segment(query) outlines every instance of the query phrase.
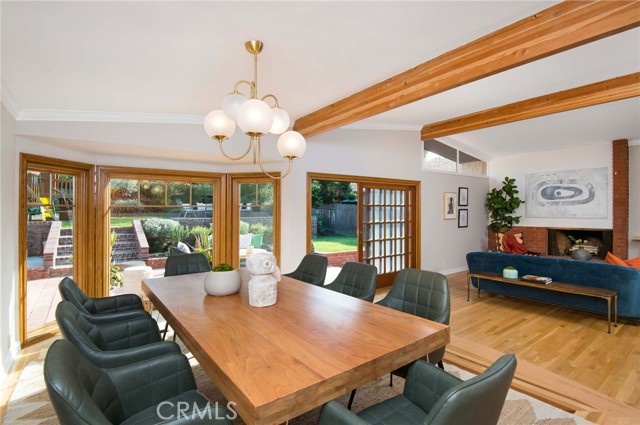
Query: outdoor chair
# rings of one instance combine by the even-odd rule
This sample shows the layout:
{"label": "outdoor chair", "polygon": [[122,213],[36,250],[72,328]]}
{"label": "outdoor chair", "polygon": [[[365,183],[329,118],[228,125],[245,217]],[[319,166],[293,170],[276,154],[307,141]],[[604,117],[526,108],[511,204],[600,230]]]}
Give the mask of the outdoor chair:
{"label": "outdoor chair", "polygon": [[297,268],[292,272],[284,275],[286,276],[318,286],[323,286],[324,284],[328,262],[327,257],[316,254],[306,254]]}
{"label": "outdoor chair", "polygon": [[174,342],[161,342],[157,322],[149,316],[122,320],[114,322],[110,318],[88,315],[80,311],[72,304],[66,301],[61,301],[56,308],[56,319],[63,337],[72,343],[91,361],[99,367],[117,367],[172,353],[180,353],[180,347]]}
{"label": "outdoor chair", "polygon": [[[165,265],[164,277],[198,273],[211,271],[211,265],[205,255],[201,253],[191,253],[189,254],[176,254],[168,256]],[[162,332],[162,339],[165,340],[168,330],[168,324],[167,322],[164,329]],[[175,341],[175,333],[173,338]]]}
{"label": "outdoor chair", "polygon": [[186,357],[180,353],[173,353],[117,368],[100,368],[87,359],[73,344],[65,340],[56,340],[48,350],[44,364],[44,377],[48,393],[60,423],[67,425],[83,425],[134,424],[138,425],[163,424],[183,425],[198,423],[231,425],[234,413],[215,403],[210,402],[205,396],[198,392],[190,365]]}
{"label": "outdoor chair", "polygon": [[460,379],[422,360],[415,361],[409,370],[403,393],[385,401],[367,408],[357,414],[352,412],[336,401],[332,401],[324,405],[320,413],[318,425],[335,425],[392,424],[396,425],[421,424],[441,425],[458,424],[491,425],[497,424],[510,386],[515,372],[517,362],[514,354],[506,354],[501,357],[483,373],[466,381]]}
{"label": "outdoor chair", "polygon": [[[443,274],[427,271],[408,268],[400,271],[396,277],[393,284],[386,297],[377,303],[384,306],[443,324],[449,324],[450,314],[450,298],[448,280]],[[423,359],[432,364],[437,364],[440,368],[445,369],[442,361],[446,347],[442,347],[426,355]],[[393,375],[406,378],[410,364],[393,371],[390,375],[390,386],[393,386]],[[356,392],[355,388],[352,392],[348,406],[351,407]]]}
{"label": "outdoor chair", "polygon": [[356,262],[347,262],[342,268],[335,280],[331,283],[323,287],[328,289],[358,298],[363,300],[372,302],[375,295],[376,285],[377,269],[374,265]]}
{"label": "outdoor chair", "polygon": [[112,316],[112,320],[120,320],[124,318],[147,317],[151,316],[144,310],[141,298],[135,294],[124,294],[100,298],[93,298],[89,297],[81,291],[76,282],[71,277],[64,277],[59,284],[58,287],[62,300],[70,302],[79,310],[87,314],[94,315],[107,315]]}

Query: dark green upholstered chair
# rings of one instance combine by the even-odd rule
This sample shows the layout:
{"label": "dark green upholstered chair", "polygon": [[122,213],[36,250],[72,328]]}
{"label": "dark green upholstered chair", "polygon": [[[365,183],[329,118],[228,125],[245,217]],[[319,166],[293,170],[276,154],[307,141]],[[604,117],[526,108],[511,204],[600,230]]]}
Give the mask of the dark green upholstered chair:
{"label": "dark green upholstered chair", "polygon": [[77,309],[74,305],[66,301],[61,301],[56,308],[56,320],[63,336],[72,343],[90,360],[99,367],[118,367],[155,357],[172,353],[180,353],[180,347],[174,342],[163,342],[160,337],[157,322],[149,316],[145,317],[127,318],[117,321],[100,316],[86,314]]}
{"label": "dark green upholstered chair", "polygon": [[514,355],[508,354],[501,357],[483,373],[467,381],[463,381],[422,360],[415,361],[409,370],[403,393],[388,400],[365,409],[356,415],[338,402],[332,401],[324,405],[321,411],[318,425],[363,425],[367,424],[384,425],[412,425],[416,424],[444,425],[459,424],[494,425],[498,422],[502,408],[516,369],[516,359]]}
{"label": "dark green upholstered chair", "polygon": [[328,262],[327,257],[316,254],[306,254],[297,268],[292,272],[284,275],[286,276],[318,286],[323,286],[324,284]]}
{"label": "dark green upholstered chair", "polygon": [[373,301],[375,294],[376,286],[377,268],[373,265],[355,262],[347,262],[342,268],[340,272],[334,281],[328,285],[325,285],[324,288],[338,292],[368,301]]}
{"label": "dark green upholstered chair", "polygon": [[138,295],[134,294],[123,294],[114,296],[99,298],[92,298],[83,293],[74,280],[69,277],[64,277],[59,284],[58,287],[62,300],[70,302],[78,309],[88,314],[98,314],[102,315],[109,314],[114,314],[123,315],[123,317],[150,317],[143,307],[142,301]]}
{"label": "dark green upholstered chair", "polygon": [[179,353],[169,354],[118,368],[100,368],[87,359],[73,344],[65,340],[56,340],[48,350],[44,364],[44,376],[49,396],[61,423],[67,425],[100,425],[121,424],[125,425],[168,424],[177,425],[196,424],[231,424],[229,417],[234,417],[235,413],[208,401],[206,397],[197,391],[192,371],[187,358]]}
{"label": "dark green upholstered chair", "polygon": [[[176,254],[168,256],[165,265],[165,277],[207,272],[211,271],[211,265],[206,256],[202,253],[191,253],[189,254]],[[162,339],[165,340],[168,330],[169,325],[167,321],[162,332]],[[173,340],[175,341],[176,336],[174,333]]]}
{"label": "dark green upholstered chair", "polygon": [[[449,324],[450,314],[450,297],[447,276],[433,272],[408,268],[400,271],[396,277],[393,284],[386,297],[377,303],[384,306],[443,324]],[[423,357],[423,359],[444,369],[442,361],[445,351],[445,346]],[[393,374],[406,378],[410,364],[391,372],[389,385],[393,385]],[[351,407],[356,390],[353,390],[348,406]]]}
{"label": "dark green upholstered chair", "polygon": [[167,256],[164,277],[205,272],[211,271],[211,265],[205,255],[201,253],[192,253],[188,254],[178,254]]}
{"label": "dark green upholstered chair", "polygon": [[[377,303],[384,306],[443,324],[449,324],[450,316],[450,297],[448,281],[447,277],[439,273],[409,268],[401,270],[396,277],[393,284],[386,297]],[[423,359],[432,364],[437,364],[444,370],[442,362],[446,348],[443,347],[429,354]],[[399,376],[406,377],[408,366],[393,372]]]}

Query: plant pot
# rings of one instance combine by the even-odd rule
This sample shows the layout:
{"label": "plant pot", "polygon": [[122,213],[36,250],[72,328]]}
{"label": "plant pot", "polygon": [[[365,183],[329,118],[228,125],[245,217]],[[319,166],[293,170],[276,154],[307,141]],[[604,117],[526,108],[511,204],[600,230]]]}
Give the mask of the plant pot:
{"label": "plant pot", "polygon": [[518,277],[518,271],[515,269],[509,269],[505,268],[504,270],[503,268],[503,277],[506,278],[513,279],[517,279]]}
{"label": "plant pot", "polygon": [[577,248],[579,249],[574,250],[571,252],[571,256],[573,259],[587,261],[591,260],[592,256],[590,252],[586,250],[582,247]]}
{"label": "plant pot", "polygon": [[209,295],[218,296],[224,296],[233,294],[239,291],[242,281],[239,272],[236,270],[232,270],[228,271],[223,271],[209,272],[205,278],[204,285],[205,292]]}

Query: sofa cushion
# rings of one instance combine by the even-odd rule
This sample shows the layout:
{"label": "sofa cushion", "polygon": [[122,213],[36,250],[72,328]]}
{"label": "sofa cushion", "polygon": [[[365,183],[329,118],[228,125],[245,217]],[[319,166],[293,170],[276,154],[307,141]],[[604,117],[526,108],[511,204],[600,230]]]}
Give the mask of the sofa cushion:
{"label": "sofa cushion", "polygon": [[612,264],[626,267],[630,267],[625,261],[610,252],[608,252],[606,258],[605,257],[605,262]]}
{"label": "sofa cushion", "polygon": [[626,260],[626,264],[630,267],[640,270],[640,257],[636,257],[632,259]]}

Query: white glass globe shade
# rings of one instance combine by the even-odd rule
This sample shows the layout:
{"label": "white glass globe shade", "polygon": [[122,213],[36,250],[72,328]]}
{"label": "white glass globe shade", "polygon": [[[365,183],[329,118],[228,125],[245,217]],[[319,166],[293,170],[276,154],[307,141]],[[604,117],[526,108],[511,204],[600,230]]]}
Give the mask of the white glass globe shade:
{"label": "white glass globe shade", "polygon": [[243,94],[239,93],[230,93],[225,96],[223,100],[223,110],[228,117],[233,120],[236,120],[238,111],[241,106],[247,99]]}
{"label": "white glass globe shade", "polygon": [[205,130],[209,137],[217,139],[223,139],[230,138],[235,131],[236,125],[234,121],[227,117],[225,113],[221,110],[213,110],[205,117],[204,124]]}
{"label": "white glass globe shade", "polygon": [[302,157],[305,151],[306,147],[306,142],[303,136],[299,133],[295,131],[291,130],[284,133],[279,137],[277,144],[277,148],[281,156],[285,157],[300,158]]}
{"label": "white glass globe shade", "polygon": [[258,99],[250,99],[243,103],[238,112],[237,121],[238,125],[243,132],[249,135],[263,135],[269,132],[273,122],[273,114],[271,108],[264,102]]}
{"label": "white glass globe shade", "polygon": [[277,107],[272,108],[273,116],[273,123],[269,132],[277,135],[281,134],[288,129],[290,122],[290,118],[288,113],[284,109]]}

